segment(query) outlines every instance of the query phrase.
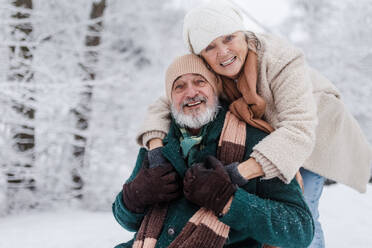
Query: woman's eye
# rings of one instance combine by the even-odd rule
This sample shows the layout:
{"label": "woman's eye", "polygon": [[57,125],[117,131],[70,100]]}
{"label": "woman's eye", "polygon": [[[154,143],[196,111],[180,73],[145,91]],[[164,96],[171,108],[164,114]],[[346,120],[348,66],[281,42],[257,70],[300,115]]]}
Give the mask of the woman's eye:
{"label": "woman's eye", "polygon": [[229,35],[225,37],[225,42],[229,42],[229,41],[233,40],[234,36],[233,35]]}
{"label": "woman's eye", "polygon": [[211,45],[208,45],[205,49],[205,51],[209,51],[213,49],[215,47]]}

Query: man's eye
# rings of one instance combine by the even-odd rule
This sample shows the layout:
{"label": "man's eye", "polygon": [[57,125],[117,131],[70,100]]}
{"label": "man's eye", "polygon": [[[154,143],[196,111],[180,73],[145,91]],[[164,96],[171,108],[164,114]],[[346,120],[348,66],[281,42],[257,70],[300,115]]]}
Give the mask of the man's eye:
{"label": "man's eye", "polygon": [[174,89],[182,89],[183,87],[183,85],[181,84],[177,84],[179,85],[175,85]]}

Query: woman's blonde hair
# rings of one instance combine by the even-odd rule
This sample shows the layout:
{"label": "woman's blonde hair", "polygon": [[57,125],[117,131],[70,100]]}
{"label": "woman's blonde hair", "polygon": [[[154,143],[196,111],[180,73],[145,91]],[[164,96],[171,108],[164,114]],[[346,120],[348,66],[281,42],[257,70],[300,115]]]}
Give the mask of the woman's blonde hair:
{"label": "woman's blonde hair", "polygon": [[261,48],[261,44],[260,40],[259,40],[254,32],[250,31],[243,31],[249,49],[253,50],[257,53]]}

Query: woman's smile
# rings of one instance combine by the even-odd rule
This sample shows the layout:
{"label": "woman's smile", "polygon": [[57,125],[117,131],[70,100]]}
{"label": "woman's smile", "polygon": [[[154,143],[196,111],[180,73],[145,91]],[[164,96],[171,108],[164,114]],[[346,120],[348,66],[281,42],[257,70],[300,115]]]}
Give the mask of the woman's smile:
{"label": "woman's smile", "polygon": [[236,56],[232,56],[232,57],[220,63],[221,66],[225,67],[231,65],[234,61],[235,63],[236,58],[237,58]]}

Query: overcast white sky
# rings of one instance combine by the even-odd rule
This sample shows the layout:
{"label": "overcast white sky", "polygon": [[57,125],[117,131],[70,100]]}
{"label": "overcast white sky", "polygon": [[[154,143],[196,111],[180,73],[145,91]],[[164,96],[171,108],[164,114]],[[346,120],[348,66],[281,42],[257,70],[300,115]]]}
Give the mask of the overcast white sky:
{"label": "overcast white sky", "polygon": [[[265,26],[270,27],[277,25],[287,17],[290,13],[290,8],[288,0],[283,0],[279,1],[275,0],[266,0],[254,1],[254,4],[252,5],[252,1],[240,0],[231,0],[243,9],[243,14],[247,14],[254,17],[258,22]],[[250,20],[245,16],[246,20],[246,24],[248,29],[254,31],[262,31],[255,23]]]}

